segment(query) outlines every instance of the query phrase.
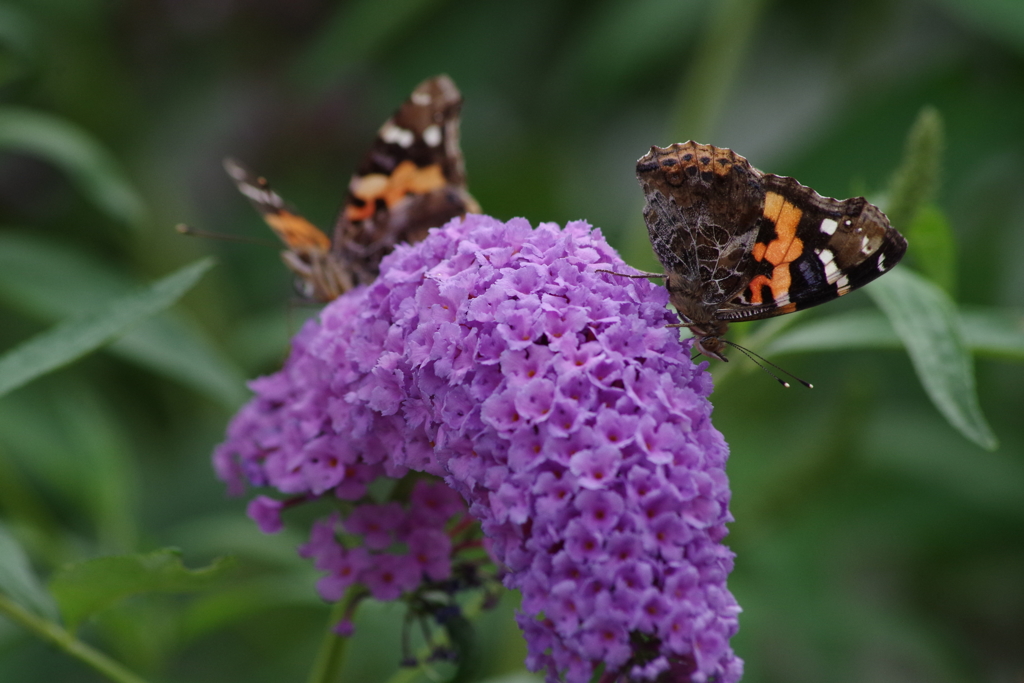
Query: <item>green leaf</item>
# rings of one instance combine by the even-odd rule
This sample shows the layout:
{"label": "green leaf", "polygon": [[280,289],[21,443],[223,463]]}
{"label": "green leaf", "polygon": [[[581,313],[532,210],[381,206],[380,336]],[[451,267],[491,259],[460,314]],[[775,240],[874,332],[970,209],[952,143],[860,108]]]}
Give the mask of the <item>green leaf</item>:
{"label": "green leaf", "polygon": [[[886,317],[877,309],[864,309],[812,319],[775,337],[763,350],[766,355],[773,356],[786,353],[866,349],[897,349],[903,346],[901,340]],[[1024,313],[1002,308],[970,308],[959,311],[959,328],[967,347],[973,353],[999,357],[1011,360],[1024,360]]]}
{"label": "green leaf", "polygon": [[223,579],[235,564],[232,558],[219,558],[206,568],[192,570],[182,566],[180,550],[162,549],[146,554],[103,557],[68,565],[57,572],[50,581],[50,588],[66,621],[73,627],[89,616],[127,597],[144,593],[191,593],[207,589]]}
{"label": "green leaf", "polygon": [[251,396],[245,386],[245,378],[234,362],[222,354],[199,328],[184,318],[170,312],[143,323],[112,344],[109,350],[116,354],[201,392],[233,411]]}
{"label": "green leaf", "polygon": [[928,204],[919,209],[914,220],[904,232],[912,249],[914,262],[924,275],[952,295],[955,291],[956,283],[956,245],[952,229],[943,211],[934,205]]}
{"label": "green leaf", "polygon": [[[54,322],[100,306],[104,301],[132,290],[133,282],[108,266],[62,244],[53,243],[12,231],[0,232],[0,298],[32,317],[49,322]],[[247,398],[243,374],[232,360],[226,357],[208,340],[197,326],[171,310],[138,324],[110,346],[110,352],[197,390],[233,410]],[[283,334],[280,348],[287,348],[287,336]]]}
{"label": "green leaf", "polygon": [[905,346],[926,393],[946,419],[967,438],[986,449],[995,449],[998,443],[981,412],[976,391],[971,357],[961,332],[955,305],[940,288],[906,268],[894,270],[865,289],[886,315]]}
{"label": "green leaf", "polygon": [[1006,309],[973,307],[961,310],[960,314],[963,333],[971,349],[976,353],[994,356],[1012,360],[1024,361],[1024,312]]}
{"label": "green leaf", "polygon": [[91,315],[61,323],[49,331],[36,336],[0,357],[0,397],[38,377],[70,363],[109,342],[143,319],[171,306],[213,265],[213,259],[206,258],[187,266],[144,289],[115,299]]}
{"label": "green leaf", "polygon": [[135,228],[141,228],[146,214],[143,200],[128,180],[119,164],[99,142],[84,130],[65,120],[43,113],[24,108],[5,106],[0,108],[0,150],[10,150],[42,158],[65,172],[69,177],[96,206],[113,218]]}
{"label": "green leaf", "polygon": [[901,348],[900,339],[885,316],[875,309],[863,309],[813,319],[788,330],[773,339],[763,350],[764,355],[771,357],[786,353],[859,349]]}
{"label": "green leaf", "polygon": [[886,212],[893,226],[900,230],[909,229],[921,208],[935,197],[938,188],[944,139],[942,118],[934,107],[923,107],[909,132],[905,145],[903,158],[891,181]]}
{"label": "green leaf", "polygon": [[53,621],[57,621],[58,613],[54,601],[41,584],[32,569],[29,560],[20,545],[9,533],[4,525],[0,523],[0,591],[22,607],[37,615]]}

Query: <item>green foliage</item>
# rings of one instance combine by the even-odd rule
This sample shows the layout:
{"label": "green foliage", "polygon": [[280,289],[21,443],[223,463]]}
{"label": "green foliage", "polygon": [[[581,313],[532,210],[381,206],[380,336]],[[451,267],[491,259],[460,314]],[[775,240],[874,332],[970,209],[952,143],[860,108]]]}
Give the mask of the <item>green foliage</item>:
{"label": "green foliage", "polygon": [[62,567],[50,580],[50,589],[66,622],[74,628],[86,618],[130,596],[151,592],[174,593],[189,593],[208,589],[220,582],[235,563],[222,558],[206,568],[191,570],[182,565],[180,550],[164,549],[143,555],[112,556],[93,559]]}
{"label": "green foliage", "polygon": [[914,364],[918,377],[932,401],[951,424],[971,440],[987,449],[996,449],[997,441],[981,412],[978,402],[970,354],[961,334],[955,306],[940,288],[903,267],[875,283],[869,291],[876,303],[888,317],[891,325],[903,342]]}
{"label": "green foliage", "polygon": [[[788,353],[866,349],[900,349],[902,344],[889,319],[878,310],[858,309],[848,312],[811,319],[774,337],[765,347],[765,353],[771,356]],[[1001,309],[986,308],[959,310],[959,334],[967,348],[975,355],[989,355],[1012,360],[1024,361],[1024,314]]]}
{"label": "green foliage", "polygon": [[[990,317],[974,320],[974,326],[962,323],[955,303],[942,287],[913,273],[904,265],[866,289],[888,319],[888,324],[869,312],[859,311],[820,320],[806,327],[800,325],[780,336],[783,326],[765,328],[771,333],[758,339],[759,344],[770,340],[770,351],[825,350],[889,347],[896,338],[905,346],[927,395],[952,426],[973,442],[992,451],[999,444],[982,413],[978,399],[970,349],[1008,349],[1011,356],[1024,342],[1024,334],[1015,335]],[[942,138],[942,119],[933,108],[924,108],[909,132],[902,164],[893,177],[890,189],[889,219],[911,225],[910,244],[919,236],[923,245],[918,258],[949,292],[953,287],[955,251],[949,226],[939,208],[927,204],[936,191]]]}
{"label": "green foliage", "polygon": [[907,229],[914,225],[920,211],[933,200],[938,190],[943,145],[943,124],[940,114],[932,107],[925,107],[919,114],[910,131],[905,144],[904,157],[891,182],[886,212],[893,225],[899,229]]}
{"label": "green foliage", "polygon": [[[182,221],[207,229],[273,238],[219,169],[224,155],[244,157],[319,224],[329,228],[349,175],[383,118],[415,82],[447,71],[465,92],[463,139],[470,188],[487,212],[531,221],[589,219],[638,268],[653,267],[632,165],[648,148],[691,138],[735,149],[764,171],[790,175],[832,197],[864,193],[882,206],[911,243],[906,263],[860,292],[804,314],[734,326],[729,335],[815,383],[815,390],[781,389],[740,357],[716,366],[715,423],[731,445],[733,589],[744,609],[735,646],[746,662],[746,683],[1003,680],[1024,669],[1019,643],[1024,641],[1024,431],[1024,293],[1020,229],[1024,222],[1024,5],[1016,0],[882,0],[872,3],[634,0],[474,3],[427,0],[279,3],[102,3],[71,0],[10,0],[0,8],[0,291],[0,540],[0,681],[100,680],[208,683],[298,680],[312,667],[333,617],[314,591],[317,570],[295,554],[309,521],[290,517],[284,533],[264,537],[244,515],[244,501],[226,499],[208,464],[232,411],[248,396],[241,379],[277,369],[302,318],[275,250],[181,238],[170,227]],[[524,645],[512,618],[516,596],[506,596],[496,612],[470,616],[456,637],[480,668],[398,668],[403,611],[369,601],[361,604],[346,655],[313,675],[356,681],[423,681],[443,675],[506,683],[541,680],[523,673]],[[55,595],[76,634],[58,623]],[[221,264],[198,282],[210,253]],[[233,571],[212,558],[237,556]],[[182,557],[153,547],[182,547]]]}
{"label": "green foliage", "polygon": [[27,341],[0,357],[0,397],[44,374],[72,362],[111,341],[139,321],[167,308],[180,298],[213,264],[212,260],[205,259],[184,268],[143,290],[112,300],[96,311],[58,325],[49,331]]}
{"label": "green foliage", "polygon": [[42,586],[31,568],[28,558],[21,546],[2,524],[0,526],[0,593],[9,597],[19,605],[42,617],[55,620],[57,615],[56,605],[51,597]]}
{"label": "green foliage", "polygon": [[[133,282],[121,273],[78,251],[18,232],[0,232],[0,298],[27,315],[45,322],[54,322],[103,305],[109,299],[124,295],[132,290]],[[233,362],[217,350],[198,327],[186,318],[169,311],[139,322],[110,344],[111,353],[198,390],[232,409],[245,399],[242,373]]]}
{"label": "green foliage", "polygon": [[913,246],[913,262],[926,276],[950,295],[954,295],[956,288],[956,250],[955,237],[951,226],[943,211],[934,205],[925,205],[918,210],[914,219],[907,229],[905,235]]}
{"label": "green foliage", "polygon": [[134,228],[141,228],[145,215],[145,208],[142,200],[108,151],[86,132],[62,119],[28,109],[7,106],[0,108],[0,150],[15,151],[39,157],[62,169],[79,187],[85,195],[112,218]]}

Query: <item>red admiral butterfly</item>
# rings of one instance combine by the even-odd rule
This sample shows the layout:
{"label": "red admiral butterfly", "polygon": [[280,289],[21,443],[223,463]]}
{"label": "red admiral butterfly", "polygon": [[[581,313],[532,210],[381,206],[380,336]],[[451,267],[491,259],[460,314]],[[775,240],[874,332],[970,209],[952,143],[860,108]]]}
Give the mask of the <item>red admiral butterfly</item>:
{"label": "red admiral butterfly", "polygon": [[725,361],[722,338],[730,322],[770,318],[825,303],[867,284],[895,266],[906,252],[907,242],[879,209],[861,197],[842,200],[823,197],[792,178],[763,173],[731,150],[689,142],[654,148],[637,162],[637,176],[646,196],[644,215],[653,248],[665,270],[666,287],[684,325],[694,333],[697,349],[706,356]]}

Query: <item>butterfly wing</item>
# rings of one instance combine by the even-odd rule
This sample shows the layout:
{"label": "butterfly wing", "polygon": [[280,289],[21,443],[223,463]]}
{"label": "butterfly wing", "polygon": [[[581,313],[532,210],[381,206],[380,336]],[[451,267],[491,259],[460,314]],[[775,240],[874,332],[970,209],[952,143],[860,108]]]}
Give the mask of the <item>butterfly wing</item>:
{"label": "butterfly wing", "polygon": [[327,235],[299,214],[284,201],[282,197],[272,190],[265,178],[258,176],[234,159],[226,158],[223,163],[225,169],[241,193],[246,196],[271,228],[290,249],[301,251],[314,250],[328,251],[330,247],[330,240]]}
{"label": "butterfly wing", "polygon": [[297,290],[306,298],[317,301],[330,301],[353,287],[353,279],[349,271],[331,252],[331,242],[327,235],[293,209],[272,189],[264,178],[255,174],[234,159],[224,159],[224,168],[234,181],[240,192],[247,197],[271,228],[288,248],[282,254],[282,258],[289,269],[295,273]]}
{"label": "butterfly wing", "polygon": [[637,174],[647,200],[644,215],[653,249],[664,267],[673,304],[688,320],[701,323],[710,319],[721,304],[735,297],[753,276],[751,254],[757,235],[765,195],[758,181],[761,174],[742,157],[727,149],[691,142],[663,148],[655,147],[637,163]]}
{"label": "butterfly wing", "polygon": [[335,226],[334,247],[342,259],[350,264],[360,282],[372,280],[378,273],[380,260],[399,243],[423,240],[429,228],[441,226],[453,217],[480,212],[479,206],[466,189],[465,169],[459,141],[461,94],[449,76],[441,75],[422,82],[395,113],[381,127],[372,146],[350,181],[347,199]]}
{"label": "butterfly wing", "polygon": [[791,178],[765,174],[761,181],[766,194],[757,237],[752,249],[751,276],[743,290],[719,309],[717,319],[729,321],[761,319],[811,307],[834,299],[869,283],[896,265],[905,253],[907,245],[905,238],[891,226],[883,212],[862,197],[840,200],[824,197]]}

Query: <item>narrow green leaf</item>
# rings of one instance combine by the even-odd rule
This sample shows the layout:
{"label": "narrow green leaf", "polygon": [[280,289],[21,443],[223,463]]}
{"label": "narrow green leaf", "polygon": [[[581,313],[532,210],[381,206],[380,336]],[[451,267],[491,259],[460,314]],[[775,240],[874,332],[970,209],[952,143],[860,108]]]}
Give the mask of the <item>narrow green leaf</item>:
{"label": "narrow green leaf", "polygon": [[[866,349],[901,349],[903,344],[887,318],[877,309],[864,309],[812,319],[777,336],[764,349],[765,355],[772,356],[786,353]],[[1014,360],[1024,360],[1024,313],[1006,308],[967,308],[959,312],[959,328],[967,347],[972,353]]]}
{"label": "narrow green leaf", "polygon": [[960,311],[962,329],[970,347],[976,353],[994,356],[1012,360],[1024,361],[1024,312],[998,308],[968,308]]}
{"label": "narrow green leaf", "polygon": [[[118,272],[78,251],[14,231],[0,232],[0,298],[33,318],[53,322],[72,316],[81,311],[95,309],[107,300],[131,291],[134,283]],[[196,325],[171,310],[138,324],[110,346],[110,352],[197,390],[233,409],[247,398],[243,375],[235,363],[216,348]],[[286,348],[287,336],[283,334],[282,348]]]}
{"label": "narrow green leaf", "polygon": [[58,620],[58,613],[53,599],[41,584],[32,569],[29,560],[20,545],[10,534],[4,525],[0,523],[0,592],[10,597],[13,601],[34,614],[53,621]]}
{"label": "narrow green leaf", "polygon": [[956,251],[955,238],[951,227],[943,211],[934,205],[928,204],[919,209],[913,221],[904,232],[912,249],[914,262],[923,274],[951,295],[956,291]]}
{"label": "narrow green leaf", "polygon": [[971,358],[962,334],[954,303],[940,288],[906,268],[899,268],[865,288],[886,315],[905,346],[925,391],[945,418],[968,439],[987,449],[997,448],[997,441],[982,413],[978,402]]}
{"label": "narrow green leaf", "polygon": [[112,267],[65,243],[41,239],[25,231],[5,230],[0,233],[0,298],[38,320],[55,321],[69,317],[80,311],[96,308],[107,300],[132,290],[133,282]]}
{"label": "narrow green leaf", "polygon": [[0,150],[10,150],[40,157],[67,173],[69,177],[95,205],[113,218],[135,228],[141,228],[146,212],[143,200],[131,184],[115,159],[99,142],[84,130],[61,118],[24,108],[5,106],[0,108]]}
{"label": "narrow green leaf", "polygon": [[810,320],[788,330],[773,339],[763,350],[764,355],[771,357],[786,353],[859,349],[886,348],[896,349],[901,347],[901,342],[886,317],[875,309],[864,309],[826,316]]}
{"label": "narrow green leaf", "polygon": [[944,144],[943,123],[940,115],[934,107],[927,106],[923,108],[909,131],[901,164],[893,176],[888,194],[889,200],[885,211],[893,226],[900,230],[908,228],[916,218],[918,211],[936,195],[939,183],[942,150]]}
{"label": "narrow green leaf", "polygon": [[57,572],[50,581],[50,588],[66,621],[73,627],[89,616],[129,596],[145,593],[190,593],[207,589],[223,579],[236,563],[230,558],[219,558],[207,567],[194,570],[183,567],[180,550],[162,549],[146,554],[102,557],[68,565]]}
{"label": "narrow green leaf", "polygon": [[72,362],[109,342],[143,319],[171,306],[213,265],[213,259],[203,259],[185,267],[140,291],[117,298],[92,315],[64,322],[24,343],[0,357],[0,397],[40,376]]}
{"label": "narrow green leaf", "polygon": [[110,348],[111,352],[201,392],[233,411],[251,395],[245,385],[245,378],[235,363],[214,346],[201,329],[184,317],[171,312],[144,322],[113,343]]}

